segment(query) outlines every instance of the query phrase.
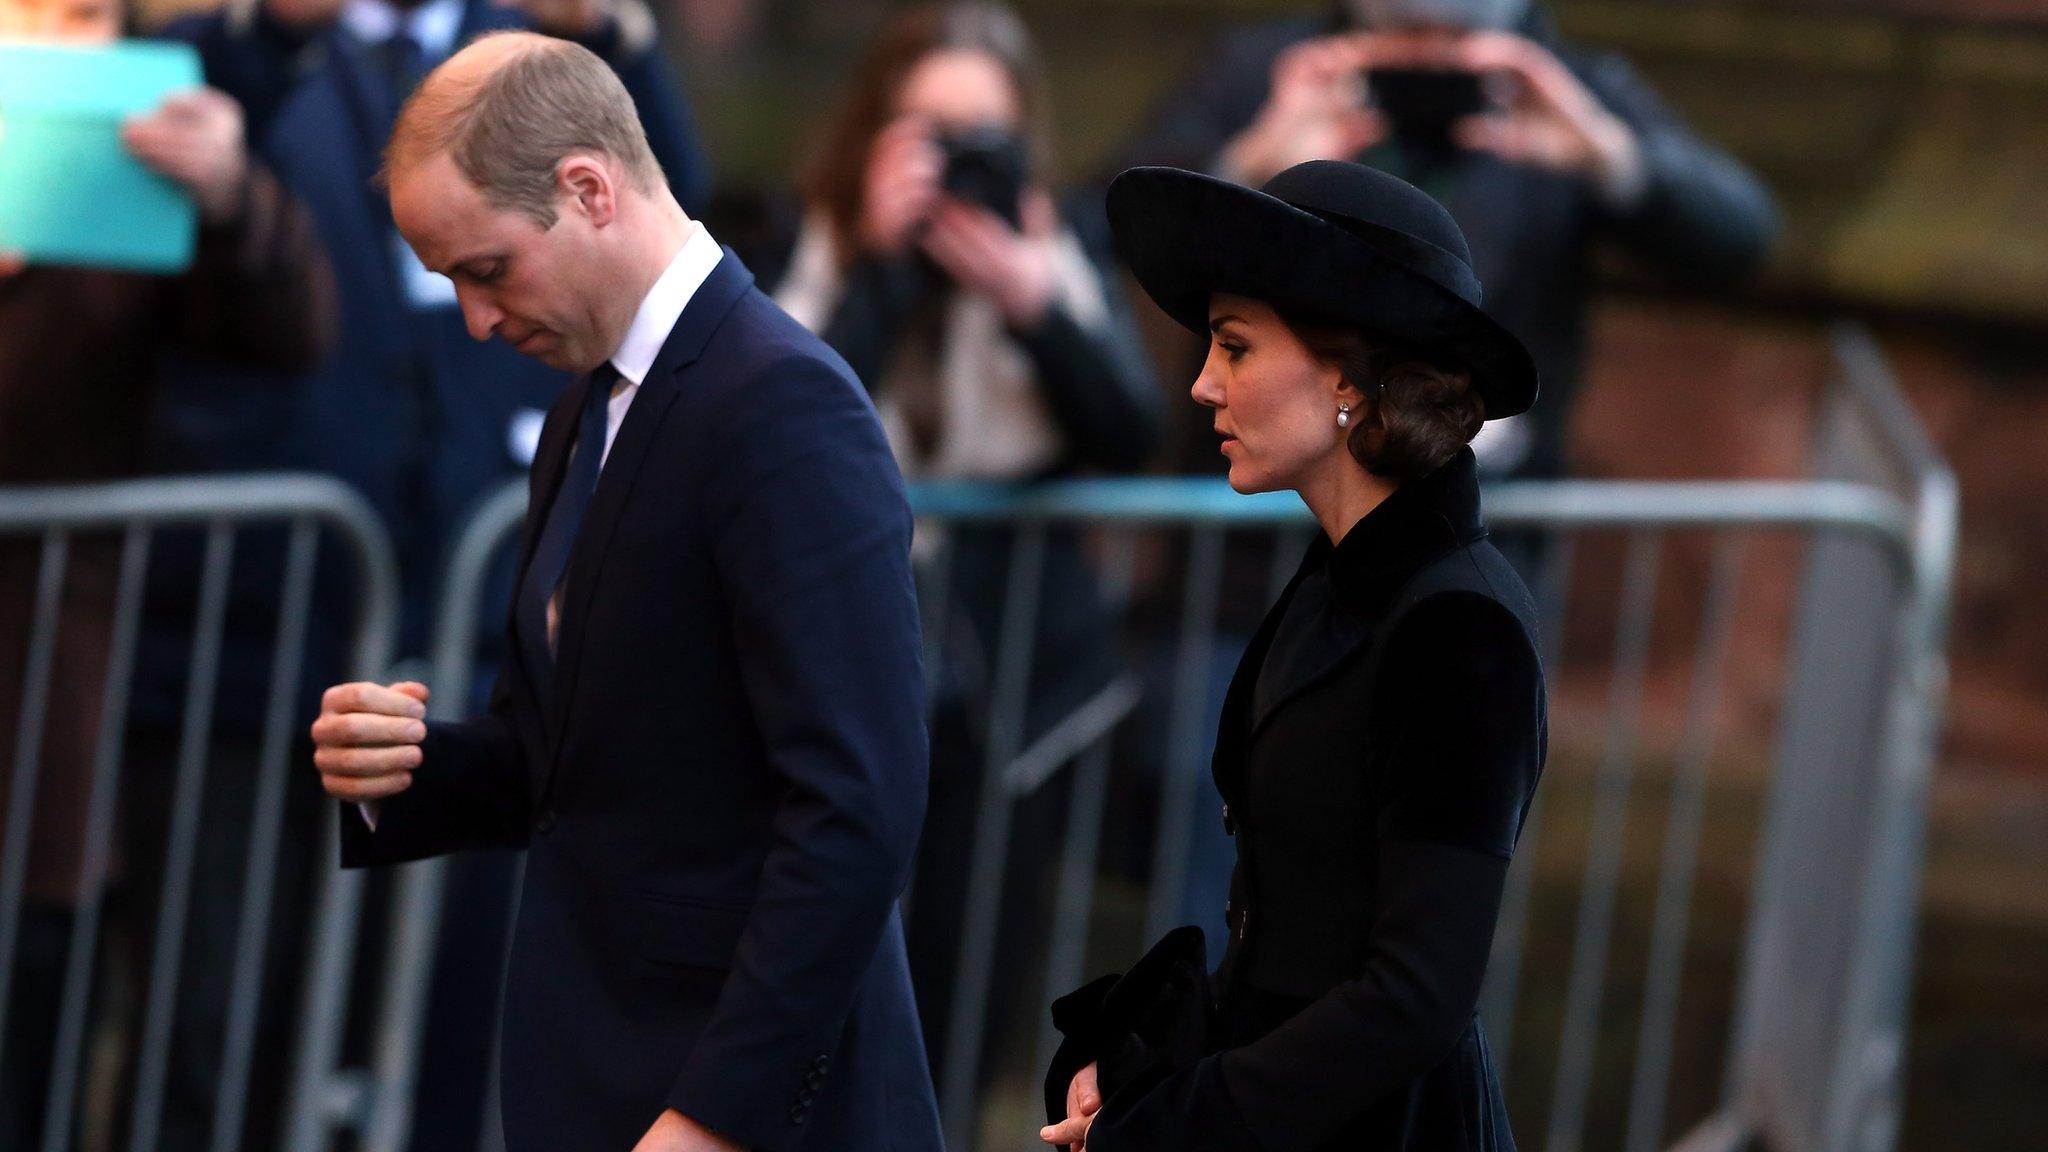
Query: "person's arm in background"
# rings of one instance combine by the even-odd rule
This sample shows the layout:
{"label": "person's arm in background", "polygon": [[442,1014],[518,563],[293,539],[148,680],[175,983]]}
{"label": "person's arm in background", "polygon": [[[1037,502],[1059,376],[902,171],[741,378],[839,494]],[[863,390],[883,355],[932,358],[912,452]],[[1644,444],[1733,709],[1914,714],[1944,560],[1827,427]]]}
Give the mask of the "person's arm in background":
{"label": "person's arm in background", "polygon": [[1778,231],[1773,200],[1761,183],[1729,156],[1692,134],[1619,57],[1560,58],[1541,44],[1516,34],[1475,33],[1443,49],[1445,63],[1502,78],[1513,94],[1507,107],[1458,125],[1462,145],[1490,152],[1509,162],[1553,169],[1585,180],[1596,207],[1596,223],[1654,271],[1685,283],[1724,283],[1755,269]]}
{"label": "person's arm in background", "polygon": [[917,308],[937,288],[936,278],[926,269],[907,257],[861,256],[846,272],[845,285],[818,333],[846,361],[866,389],[874,391],[889,366],[899,333]]}
{"label": "person's arm in background", "polygon": [[1194,78],[1156,103],[1152,115],[1118,157],[1118,168],[1146,165],[1164,165],[1223,175],[1224,154],[1232,141],[1254,123],[1269,97],[1276,60],[1291,46],[1316,36],[1326,25],[1313,21],[1298,20],[1231,31],[1188,74]]}
{"label": "person's arm in background", "polygon": [[1066,443],[1070,463],[1119,470],[1136,469],[1148,460],[1159,439],[1163,404],[1114,269],[1100,264],[1075,233],[1064,228],[1048,196],[1035,190],[1025,196],[1022,232],[985,208],[942,196],[921,243],[924,251],[958,283],[997,302],[1010,332],[1031,358],[1038,387]]}
{"label": "person's arm in background", "polygon": [[1725,283],[1750,274],[1762,263],[1780,229],[1773,197],[1760,180],[1731,155],[1694,134],[1624,60],[1610,55],[1587,60],[1577,72],[1599,100],[1635,132],[1641,157],[1640,187],[1617,203],[1604,200],[1602,218],[1607,231],[1660,274],[1689,283]]}
{"label": "person's arm in background", "polygon": [[916,256],[914,240],[937,199],[942,160],[928,128],[920,121],[905,117],[883,128],[872,142],[864,172],[858,220],[847,236],[839,235],[826,208],[808,204],[771,290],[778,304],[824,340],[849,365],[864,388],[873,394],[885,377],[901,332],[911,317],[943,285],[938,272]]}
{"label": "person's arm in background", "polygon": [[909,555],[911,520],[899,473],[880,426],[856,385],[822,357],[799,351],[722,391],[703,423],[719,432],[706,443],[701,468],[706,534],[730,612],[743,686],[779,799],[754,904],[716,1006],[667,1095],[667,1107],[747,1148],[791,1152],[806,1130],[791,1122],[791,1102],[840,1046],[843,1031],[907,879],[925,807],[928,765],[918,619]]}
{"label": "person's arm in background", "polygon": [[1400,673],[1403,688],[1379,714],[1394,717],[1393,743],[1374,773],[1378,800],[1376,909],[1360,971],[1251,1044],[1223,1051],[1169,1076],[1138,1099],[1089,1114],[1070,1105],[1069,1120],[1046,1129],[1041,1139],[1063,1145],[1082,1135],[1106,1148],[1176,1148],[1199,1152],[1309,1152],[1326,1146],[1357,1114],[1443,1061],[1473,1021],[1508,864],[1543,758],[1544,689],[1534,647],[1516,619],[1501,605],[1469,593],[1449,593],[1423,601],[1401,619],[1382,668]]}
{"label": "person's arm in background", "polygon": [[237,102],[217,89],[203,88],[170,96],[157,110],[124,124],[122,142],[138,159],[186,189],[197,205],[200,223],[193,265],[186,274],[168,283],[169,326],[183,352],[287,371],[311,368],[331,347],[335,326],[335,290],[326,255],[309,215],[283,187],[248,156]]}

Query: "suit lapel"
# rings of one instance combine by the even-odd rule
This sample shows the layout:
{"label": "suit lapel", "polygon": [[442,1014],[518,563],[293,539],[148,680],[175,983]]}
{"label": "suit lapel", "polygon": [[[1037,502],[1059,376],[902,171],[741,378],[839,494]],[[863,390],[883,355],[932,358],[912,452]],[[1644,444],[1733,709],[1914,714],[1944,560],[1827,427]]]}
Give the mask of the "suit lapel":
{"label": "suit lapel", "polygon": [[559,763],[585,645],[588,609],[613,534],[662,421],[681,393],[688,371],[740,296],[753,284],[753,276],[728,248],[710,275],[690,299],[635,396],[615,438],[568,559],[563,583],[553,687],[547,706],[552,736],[551,764]]}

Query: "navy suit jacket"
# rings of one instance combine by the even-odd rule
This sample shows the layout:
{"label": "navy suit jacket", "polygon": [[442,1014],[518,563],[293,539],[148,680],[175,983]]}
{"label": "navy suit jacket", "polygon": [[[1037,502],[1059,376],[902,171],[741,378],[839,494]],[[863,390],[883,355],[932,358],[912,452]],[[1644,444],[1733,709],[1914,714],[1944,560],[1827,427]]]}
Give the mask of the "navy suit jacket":
{"label": "navy suit jacket", "polygon": [[[164,32],[199,49],[208,80],[244,104],[252,149],[309,206],[331,258],[338,290],[340,338],[330,359],[310,373],[288,377],[209,362],[173,364],[158,398],[155,465],[169,471],[311,470],[339,477],[363,493],[395,538],[406,597],[400,655],[424,652],[447,555],[461,523],[479,502],[528,467],[512,445],[519,421],[535,422],[573,378],[493,342],[474,341],[454,303],[418,310],[408,307],[389,202],[372,182],[399,103],[360,42],[337,26],[298,44],[237,6],[175,20]],[[661,50],[623,54],[615,32],[588,45],[611,61],[634,100],[652,147],[681,203],[693,210],[706,191],[708,171],[686,102]],[[229,644],[223,699],[262,702],[270,650],[280,571],[260,553],[236,567],[236,600],[258,626]],[[355,618],[346,567],[338,550],[328,548],[304,685],[307,704],[337,671],[343,640],[338,626]],[[485,0],[468,0],[458,44],[482,32],[524,26],[524,14]],[[190,639],[181,632],[163,639],[163,708],[174,721]],[[182,578],[156,587],[172,620],[186,619],[197,584],[197,543]],[[485,601],[500,612],[512,594],[509,564],[495,572]]]}
{"label": "navy suit jacket", "polygon": [[[392,863],[464,848],[527,847],[528,857],[505,998],[502,1060],[505,1131],[512,1151],[628,1150],[667,1106],[757,1150],[939,1149],[939,1129],[896,912],[924,810],[927,764],[917,614],[909,558],[911,523],[900,476],[867,396],[841,359],[754,288],[752,276],[729,250],[683,312],[625,416],[566,564],[553,689],[543,698],[512,643],[487,714],[458,724],[432,724],[412,787],[382,804],[374,833],[350,806],[341,813],[345,865]],[[588,379],[571,386],[549,415],[533,473],[522,572],[564,471]]]}

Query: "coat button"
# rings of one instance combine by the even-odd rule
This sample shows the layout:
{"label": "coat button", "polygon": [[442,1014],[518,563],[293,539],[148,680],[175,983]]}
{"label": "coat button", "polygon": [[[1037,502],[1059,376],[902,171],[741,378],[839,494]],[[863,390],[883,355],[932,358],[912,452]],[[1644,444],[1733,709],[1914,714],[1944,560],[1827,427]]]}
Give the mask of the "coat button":
{"label": "coat button", "polygon": [[533,826],[535,831],[541,834],[548,834],[555,828],[557,821],[557,813],[552,809],[544,809],[537,815]]}
{"label": "coat button", "polygon": [[813,1062],[813,1068],[817,1073],[822,1073],[828,1070],[831,1062],[829,1056],[825,1055],[818,1055]]}
{"label": "coat button", "polygon": [[805,1106],[801,1104],[793,1104],[789,1113],[789,1117],[792,1124],[801,1125],[804,1121],[806,1116],[807,1110]]}

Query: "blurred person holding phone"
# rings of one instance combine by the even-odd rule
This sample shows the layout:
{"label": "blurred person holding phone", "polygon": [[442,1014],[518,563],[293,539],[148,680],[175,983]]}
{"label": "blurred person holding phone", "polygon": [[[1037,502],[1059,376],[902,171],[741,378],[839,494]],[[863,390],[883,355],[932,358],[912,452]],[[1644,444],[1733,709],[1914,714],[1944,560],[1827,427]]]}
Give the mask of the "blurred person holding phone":
{"label": "blurred person holding phone", "polygon": [[[331,344],[335,300],[329,268],[308,212],[250,155],[237,102],[214,88],[173,93],[157,109],[120,125],[120,141],[136,160],[180,187],[197,206],[199,225],[194,262],[179,276],[32,262],[19,254],[0,253],[0,484],[81,483],[133,476],[148,456],[151,411],[164,357],[178,352],[272,370],[299,371],[316,364]],[[116,539],[83,535],[71,542],[41,754],[21,934],[0,1083],[0,1146],[34,1146],[54,1039],[72,910],[83,891],[110,878],[85,875],[84,828],[121,557]],[[41,540],[16,537],[0,543],[0,746],[14,749]],[[84,48],[114,44],[123,36],[124,11],[116,0],[0,0],[0,36]],[[124,788],[122,870],[111,915],[154,905],[147,846],[165,811],[141,804]],[[206,1090],[215,1059],[173,1068],[173,1087]],[[194,1134],[165,1132],[161,1147],[187,1147]],[[139,921],[131,943],[139,950],[150,944]]]}
{"label": "blurred person holding phone", "polygon": [[1494,476],[1561,476],[1573,395],[1582,370],[1593,249],[1608,239],[1662,278],[1703,286],[1732,284],[1759,266],[1777,230],[1774,206],[1768,191],[1733,158],[1693,134],[1620,57],[1578,49],[1560,40],[1548,16],[1530,0],[1342,0],[1325,15],[1276,22],[1231,32],[1189,85],[1171,95],[1125,155],[1128,164],[1170,164],[1255,186],[1284,168],[1311,159],[1352,159],[1407,179],[1445,203],[1467,236],[1493,312],[1532,349],[1545,379],[1544,400],[1526,416],[1492,423],[1475,446],[1483,473]]}
{"label": "blurred person holding phone", "polygon": [[[776,299],[845,358],[873,396],[906,477],[1028,480],[1089,470],[1130,471],[1150,458],[1162,406],[1106,248],[1083,240],[1100,208],[1057,209],[1046,185],[1050,136],[1036,49],[1020,17],[999,3],[952,3],[914,9],[890,24],[823,125],[822,147],[804,182],[806,213]],[[927,622],[945,638],[934,690],[931,802],[913,892],[911,959],[931,1056],[944,1061],[958,941],[983,765],[986,689],[994,674],[1004,576],[1012,559],[1007,531],[956,529],[948,540],[947,621]],[[1057,534],[1046,549],[1025,742],[1102,690],[1118,672],[1113,632],[1080,540]],[[1018,851],[1046,851],[1053,838],[1032,833],[1058,816],[1034,796],[1018,812]],[[1038,897],[1019,889],[1004,905]],[[929,555],[937,541],[925,535],[919,554]]]}

